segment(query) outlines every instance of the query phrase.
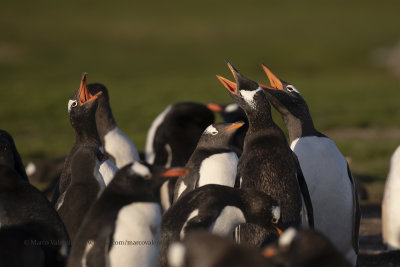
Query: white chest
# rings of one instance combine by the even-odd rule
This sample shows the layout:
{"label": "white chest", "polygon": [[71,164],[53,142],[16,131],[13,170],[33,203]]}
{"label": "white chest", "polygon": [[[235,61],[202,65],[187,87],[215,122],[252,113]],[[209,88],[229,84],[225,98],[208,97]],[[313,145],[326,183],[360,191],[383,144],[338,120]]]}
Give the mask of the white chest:
{"label": "white chest", "polygon": [[207,184],[217,184],[232,187],[234,186],[237,172],[238,157],[233,151],[228,153],[223,153],[215,154],[203,160],[200,167],[199,172],[199,178],[198,185],[199,187],[203,186]]}
{"label": "white chest", "polygon": [[113,239],[113,245],[109,253],[111,266],[156,266],[158,253],[159,249],[158,245],[160,236],[161,212],[160,206],[155,203],[146,203],[133,203],[122,208],[119,212],[117,217]]}
{"label": "white chest", "polygon": [[113,156],[115,159],[117,168],[120,168],[124,166],[129,163],[140,160],[139,155],[137,149],[129,137],[124,134],[118,127],[117,127],[105,134],[104,140],[105,144],[104,145],[106,152]]}

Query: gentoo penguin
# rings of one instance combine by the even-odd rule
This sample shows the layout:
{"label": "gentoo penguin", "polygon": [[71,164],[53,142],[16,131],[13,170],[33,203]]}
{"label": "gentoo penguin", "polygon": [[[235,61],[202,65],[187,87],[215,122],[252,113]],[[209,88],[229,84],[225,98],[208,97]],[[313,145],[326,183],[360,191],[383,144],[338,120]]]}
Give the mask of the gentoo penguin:
{"label": "gentoo penguin", "polygon": [[[62,243],[66,249],[66,244],[68,244],[69,238],[66,230],[59,216],[47,199],[21,175],[22,160],[20,165],[15,165],[15,159],[21,159],[12,138],[7,132],[0,130],[0,223],[1,229],[11,228],[13,233],[20,231],[23,236],[25,230],[23,225],[30,224],[40,225],[40,227],[36,227],[29,233],[38,236],[43,236],[44,234],[54,240],[58,240],[60,244],[49,244],[50,250],[56,248],[57,252]],[[23,246],[22,240],[15,240],[9,243],[6,251],[11,249],[11,245]],[[4,235],[7,236],[8,230],[4,230],[1,235],[0,240],[3,240]],[[1,255],[0,261],[4,266],[6,261]],[[64,256],[60,255],[61,258],[66,256],[67,250],[64,250]],[[53,234],[45,234],[49,232]]]}
{"label": "gentoo penguin", "polygon": [[327,236],[340,252],[344,254],[350,263],[356,264],[358,249],[358,237],[360,221],[360,212],[356,187],[346,160],[333,141],[315,129],[307,104],[297,89],[292,85],[279,79],[267,67],[263,66],[272,86],[263,86],[270,102],[281,114],[288,130],[291,148],[297,156],[309,189],[314,212],[315,228]]}
{"label": "gentoo penguin", "polygon": [[305,229],[297,230],[293,228],[289,228],[281,235],[277,243],[269,246],[262,251],[262,254],[275,266],[299,267],[301,266],[314,267],[318,267],[322,266],[327,267],[351,267],[350,263],[345,258],[324,235],[311,229]]}
{"label": "gentoo penguin", "polygon": [[263,192],[248,188],[244,189],[236,188],[213,184],[209,184],[197,188],[178,199],[162,217],[162,223],[161,234],[162,232],[159,266],[167,266],[167,249],[171,243],[183,239],[189,231],[202,229],[207,230],[215,234],[227,237],[232,237],[235,227],[242,223],[251,223],[278,235],[282,226],[281,219],[281,210],[276,201]]}
{"label": "gentoo penguin", "polygon": [[135,165],[129,164],[118,171],[113,179],[96,202],[89,211],[73,244],[71,252],[68,261],[68,266],[74,267],[79,266],[155,266],[157,262],[161,217],[161,209],[159,204],[156,199],[151,179],[146,179],[136,173]]}
{"label": "gentoo penguin", "polygon": [[208,126],[214,122],[214,113],[203,104],[188,102],[183,102],[168,106],[163,112],[156,117],[148,131],[146,140],[145,153],[145,159],[150,165],[163,166],[166,168],[175,167],[180,167],[185,165],[196,147],[198,141],[203,132]]}
{"label": "gentoo penguin", "polygon": [[[291,226],[300,226],[304,219],[312,227],[312,206],[309,197],[308,191],[301,170],[297,164],[297,160],[290,148],[282,131],[274,122],[271,115],[271,107],[263,90],[258,83],[250,80],[242,75],[228,62],[228,66],[236,79],[236,84],[224,78],[217,76],[218,78],[227,89],[233,99],[245,112],[249,122],[249,127],[244,142],[244,148],[238,164],[237,182],[241,188],[254,188],[266,193],[276,200],[281,208],[282,213],[281,219],[285,229]],[[259,229],[251,225],[247,224],[240,227],[240,242],[244,242],[258,247],[262,247],[264,243],[270,241],[270,235],[265,230]]]}
{"label": "gentoo penguin", "polygon": [[66,264],[68,249],[68,244],[67,240],[63,240],[52,227],[42,222],[34,221],[29,221],[31,222],[12,226],[5,226],[0,228],[0,261],[2,267],[27,267],[25,266],[40,267],[44,266],[53,267],[64,267]]}
{"label": "gentoo penguin", "polygon": [[213,103],[210,103],[206,106],[211,110],[218,113],[222,117],[225,122],[231,123],[239,121],[244,121],[245,123],[235,134],[234,138],[232,142],[232,150],[240,157],[243,150],[244,140],[248,127],[248,123],[246,115],[244,111],[240,107],[237,103],[233,103],[225,105],[221,105]]}
{"label": "gentoo penguin", "polygon": [[384,244],[388,247],[389,250],[400,250],[400,208],[399,210],[400,197],[400,147],[398,147],[393,154],[391,158],[390,166],[390,170],[386,181],[383,200],[382,203],[382,235]]}
{"label": "gentoo penguin", "polygon": [[109,96],[107,88],[102,84],[96,83],[86,85],[91,95],[96,95],[97,93],[102,92],[98,99],[98,106],[96,112],[96,124],[98,133],[106,153],[110,156],[117,167],[120,168],[135,161],[139,161],[139,154],[136,147],[128,136],[119,129],[113,116],[110,104]]}
{"label": "gentoo penguin", "polygon": [[75,132],[75,143],[65,159],[64,166],[53,197],[53,203],[55,203],[57,209],[59,208],[61,199],[71,181],[71,164],[72,158],[77,150],[81,147],[95,147],[100,149],[101,144],[97,130],[95,116],[96,110],[98,105],[96,100],[101,93],[101,92],[95,95],[90,94],[87,88],[86,81],[86,73],[83,73],[79,89],[73,94],[68,103],[68,111],[71,125]]}
{"label": "gentoo penguin", "polygon": [[174,203],[180,197],[186,194],[196,188],[208,184],[218,184],[233,187],[235,184],[237,169],[238,158],[235,152],[232,151],[231,146],[231,142],[236,131],[243,126],[244,122],[237,122],[235,123],[218,123],[208,126],[200,138],[196,148],[185,167],[191,170],[188,174],[179,178],[175,186]]}
{"label": "gentoo penguin", "polygon": [[187,235],[182,242],[176,242],[171,244],[168,251],[168,263],[170,267],[213,267],[217,266],[222,267],[241,267],[245,266],[264,267],[275,267],[276,265],[271,264],[268,259],[262,256],[259,251],[253,248],[242,245],[238,245],[226,238],[209,233],[205,231],[194,231],[187,234]]}
{"label": "gentoo penguin", "polygon": [[97,95],[94,96],[89,93],[86,86],[86,73],[82,78],[80,89],[71,97],[68,107],[71,123],[76,135],[76,142],[70,153],[66,159],[60,181],[60,195],[56,204],[56,208],[68,231],[72,242],[86,213],[90,207],[95,201],[106,185],[100,172],[100,166],[104,159],[104,155],[100,149],[101,144],[98,136],[96,127],[95,114],[97,107]]}

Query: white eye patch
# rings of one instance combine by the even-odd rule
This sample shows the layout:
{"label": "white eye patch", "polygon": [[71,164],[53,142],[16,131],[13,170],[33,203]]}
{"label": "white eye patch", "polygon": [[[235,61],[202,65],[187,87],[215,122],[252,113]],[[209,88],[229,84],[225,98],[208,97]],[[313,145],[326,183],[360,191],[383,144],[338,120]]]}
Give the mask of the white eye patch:
{"label": "white eye patch", "polygon": [[207,134],[215,135],[218,134],[218,130],[214,127],[211,125],[207,127],[205,131],[206,135]]}
{"label": "white eye patch", "polygon": [[297,88],[292,85],[287,85],[286,87],[289,92],[292,92],[293,91],[301,95],[301,93],[296,89]]}
{"label": "white eye patch", "polygon": [[225,107],[225,112],[230,113],[236,111],[239,107],[239,105],[235,103],[231,104],[230,104]]}
{"label": "white eye patch", "polygon": [[260,87],[259,87],[255,90],[250,91],[248,90],[240,90],[240,93],[243,98],[246,102],[247,103],[254,109],[256,108],[256,104],[254,98],[256,94],[260,91],[262,91],[264,90]]}
{"label": "white eye patch", "polygon": [[69,100],[68,105],[68,112],[70,112],[72,107],[76,107],[77,105],[77,101],[75,100]]}

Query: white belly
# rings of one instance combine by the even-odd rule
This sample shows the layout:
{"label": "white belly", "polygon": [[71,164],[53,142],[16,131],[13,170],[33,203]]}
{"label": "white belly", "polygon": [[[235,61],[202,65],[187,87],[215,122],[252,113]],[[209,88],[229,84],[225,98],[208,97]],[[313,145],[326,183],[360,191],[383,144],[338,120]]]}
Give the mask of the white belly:
{"label": "white belly", "polygon": [[392,156],[390,166],[390,170],[386,181],[383,201],[382,206],[382,228],[383,240],[390,250],[396,250],[400,249],[400,147],[398,147]]}
{"label": "white belly", "polygon": [[104,144],[106,152],[113,156],[115,159],[117,168],[120,168],[132,162],[140,160],[139,155],[137,149],[133,143],[128,136],[127,136],[121,131],[116,127],[105,135],[104,140],[105,144]]}
{"label": "white belly", "polygon": [[115,227],[115,231],[113,237],[113,245],[109,253],[110,263],[111,266],[139,266],[156,266],[159,249],[158,245],[160,236],[161,210],[159,204],[150,202],[148,203],[140,202],[142,203],[135,203],[125,206],[119,211]]}
{"label": "white belly", "polygon": [[332,140],[328,138],[314,136],[297,139],[291,143],[291,147],[297,156],[308,187],[313,207],[315,228],[326,235],[337,248],[340,251],[345,255],[349,255],[348,259],[355,264],[354,259],[355,253],[352,245],[353,217],[353,200],[354,188],[348,176],[347,163],[345,159]]}
{"label": "white belly", "polygon": [[228,153],[223,153],[215,154],[203,160],[201,164],[199,172],[200,174],[198,185],[199,187],[203,186],[207,184],[217,184],[232,187],[234,186],[236,177],[237,170],[238,156],[233,152]]}

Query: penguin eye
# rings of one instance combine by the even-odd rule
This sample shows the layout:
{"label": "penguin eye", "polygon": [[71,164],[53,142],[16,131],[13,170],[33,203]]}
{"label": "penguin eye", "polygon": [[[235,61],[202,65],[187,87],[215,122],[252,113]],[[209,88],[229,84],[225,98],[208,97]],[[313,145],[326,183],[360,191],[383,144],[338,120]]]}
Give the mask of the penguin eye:
{"label": "penguin eye", "polygon": [[70,112],[72,107],[76,107],[77,105],[77,100],[69,100],[68,105],[68,112]]}
{"label": "penguin eye", "polygon": [[299,94],[301,93],[292,85],[287,85],[286,88],[288,92],[295,92]]}

